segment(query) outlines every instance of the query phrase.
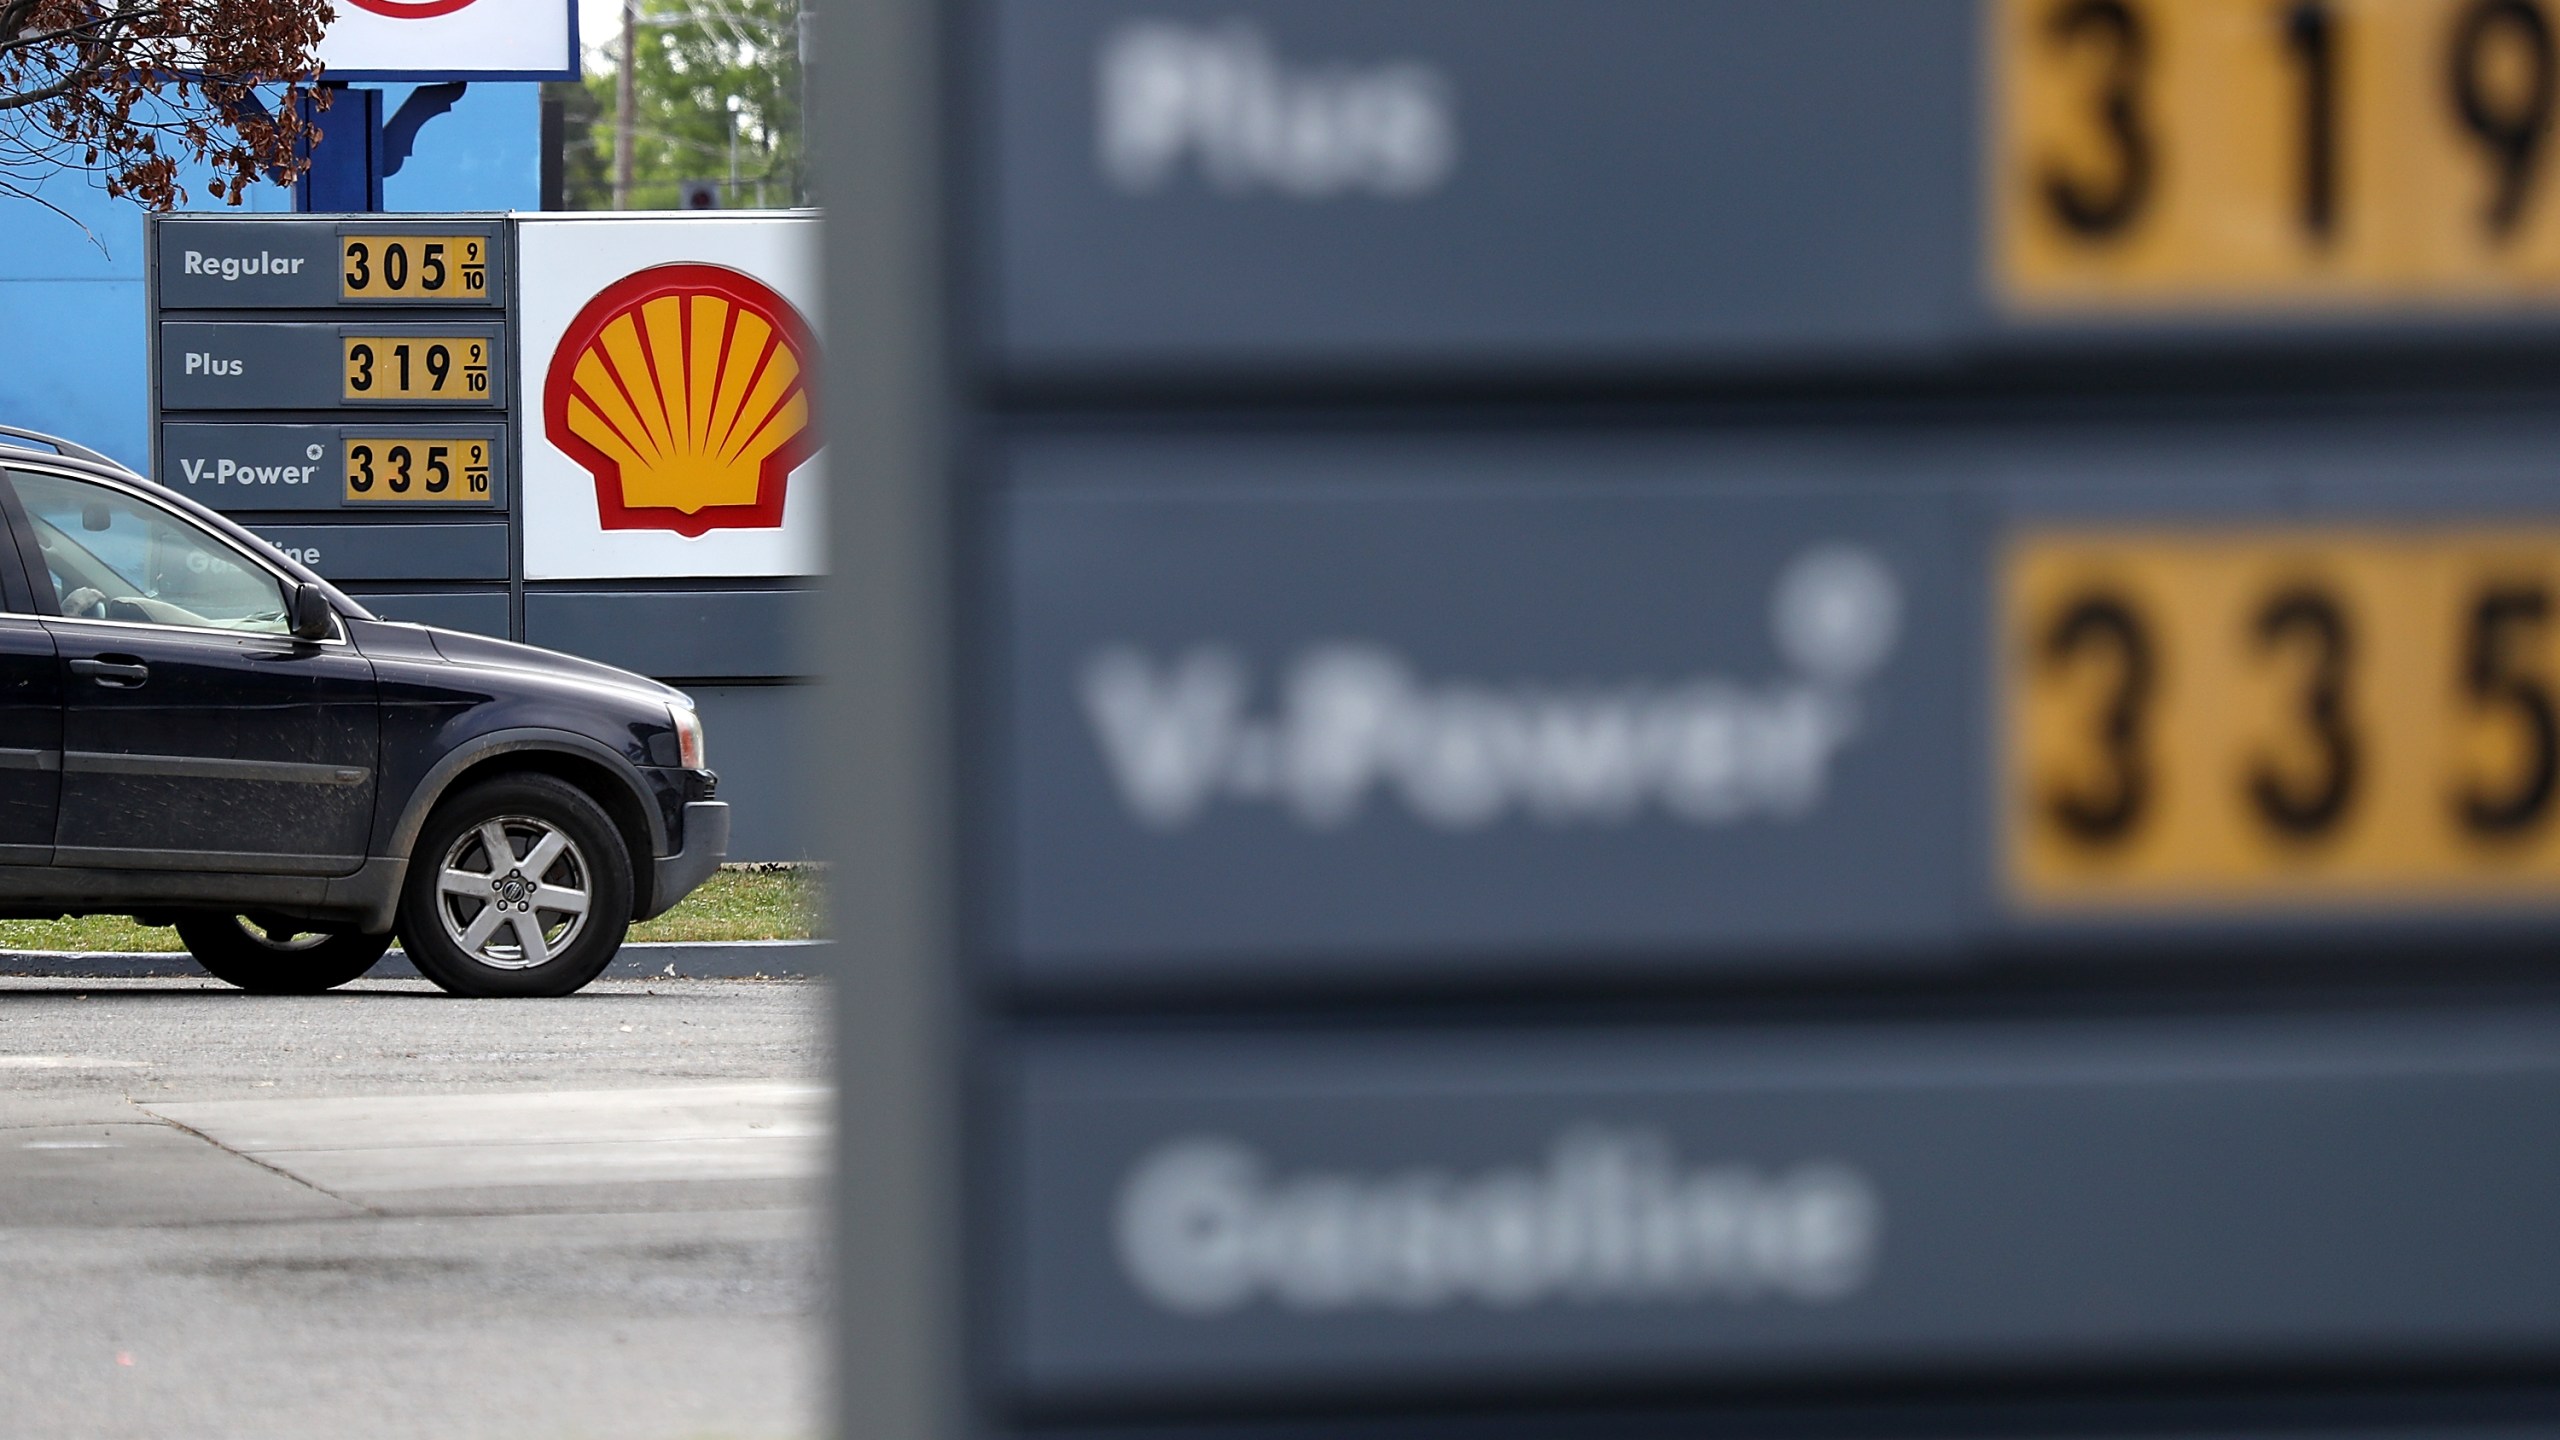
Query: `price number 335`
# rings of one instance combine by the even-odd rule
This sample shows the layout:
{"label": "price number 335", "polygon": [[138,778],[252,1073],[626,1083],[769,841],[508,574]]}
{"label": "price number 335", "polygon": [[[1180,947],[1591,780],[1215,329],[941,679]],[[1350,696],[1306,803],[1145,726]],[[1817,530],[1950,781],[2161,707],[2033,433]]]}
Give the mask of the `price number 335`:
{"label": "price number 335", "polygon": [[2013,875],[2023,893],[2058,898],[2255,890],[2560,884],[2560,548],[2560,536],[2538,557],[2486,540],[2401,541],[2352,537],[2309,548],[2279,540],[2027,546],[2011,568]]}

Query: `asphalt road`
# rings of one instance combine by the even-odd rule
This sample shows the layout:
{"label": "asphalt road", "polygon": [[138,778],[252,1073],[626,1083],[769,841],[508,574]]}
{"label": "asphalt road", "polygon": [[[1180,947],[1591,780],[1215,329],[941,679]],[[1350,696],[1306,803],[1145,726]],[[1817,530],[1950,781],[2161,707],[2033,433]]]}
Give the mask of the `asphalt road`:
{"label": "asphalt road", "polygon": [[416,981],[368,981],[324,998],[275,1000],[192,980],[0,980],[0,1437],[613,1437],[617,1439],[814,1436],[819,1426],[815,1193],[826,1155],[818,987],[781,982],[608,981],[561,1001],[451,1001]]}

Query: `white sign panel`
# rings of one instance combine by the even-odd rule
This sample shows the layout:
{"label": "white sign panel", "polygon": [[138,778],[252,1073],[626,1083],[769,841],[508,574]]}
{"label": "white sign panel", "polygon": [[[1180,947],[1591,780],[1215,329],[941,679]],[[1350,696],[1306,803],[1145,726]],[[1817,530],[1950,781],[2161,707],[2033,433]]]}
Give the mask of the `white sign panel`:
{"label": "white sign panel", "polygon": [[395,80],[576,78],[580,72],[574,0],[336,0],[337,17],[319,44],[318,54],[331,80]]}
{"label": "white sign panel", "polygon": [[526,217],[519,222],[519,360],[526,418],[521,486],[527,579],[809,576],[824,568],[823,468],[813,403],[817,385],[818,222],[813,216],[583,216]]}

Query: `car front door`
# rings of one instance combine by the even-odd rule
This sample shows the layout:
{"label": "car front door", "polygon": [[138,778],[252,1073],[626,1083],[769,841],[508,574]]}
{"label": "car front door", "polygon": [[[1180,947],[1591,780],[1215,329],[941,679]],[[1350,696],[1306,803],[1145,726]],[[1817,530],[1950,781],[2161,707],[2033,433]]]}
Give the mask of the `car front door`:
{"label": "car front door", "polygon": [[53,636],[36,614],[32,593],[20,566],[0,555],[0,865],[43,865],[50,861],[59,805],[62,734],[62,692]]}
{"label": "car front door", "polygon": [[59,662],[62,705],[60,804],[53,837],[54,865],[325,874],[348,874],[363,861],[374,805],[380,729],[371,666],[339,637],[313,643],[287,634],[288,581],[250,552],[135,489],[46,470],[12,469],[12,521]]}

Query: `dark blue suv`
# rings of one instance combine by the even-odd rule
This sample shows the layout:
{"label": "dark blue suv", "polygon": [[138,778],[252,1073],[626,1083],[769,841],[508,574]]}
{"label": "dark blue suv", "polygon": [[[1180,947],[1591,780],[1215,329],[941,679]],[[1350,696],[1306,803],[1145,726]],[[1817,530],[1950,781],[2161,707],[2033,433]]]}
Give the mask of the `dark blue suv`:
{"label": "dark blue suv", "polygon": [[455,994],[535,996],[572,993],[604,970],[633,922],[667,910],[713,871],[728,850],[729,814],[704,763],[703,727],[686,695],[626,671],[526,646],[381,619],[237,524],[77,446],[22,430],[0,433],[0,918],[119,914],[175,929],[212,974],[255,992],[316,993],[365,974],[397,935],[419,971]]}

